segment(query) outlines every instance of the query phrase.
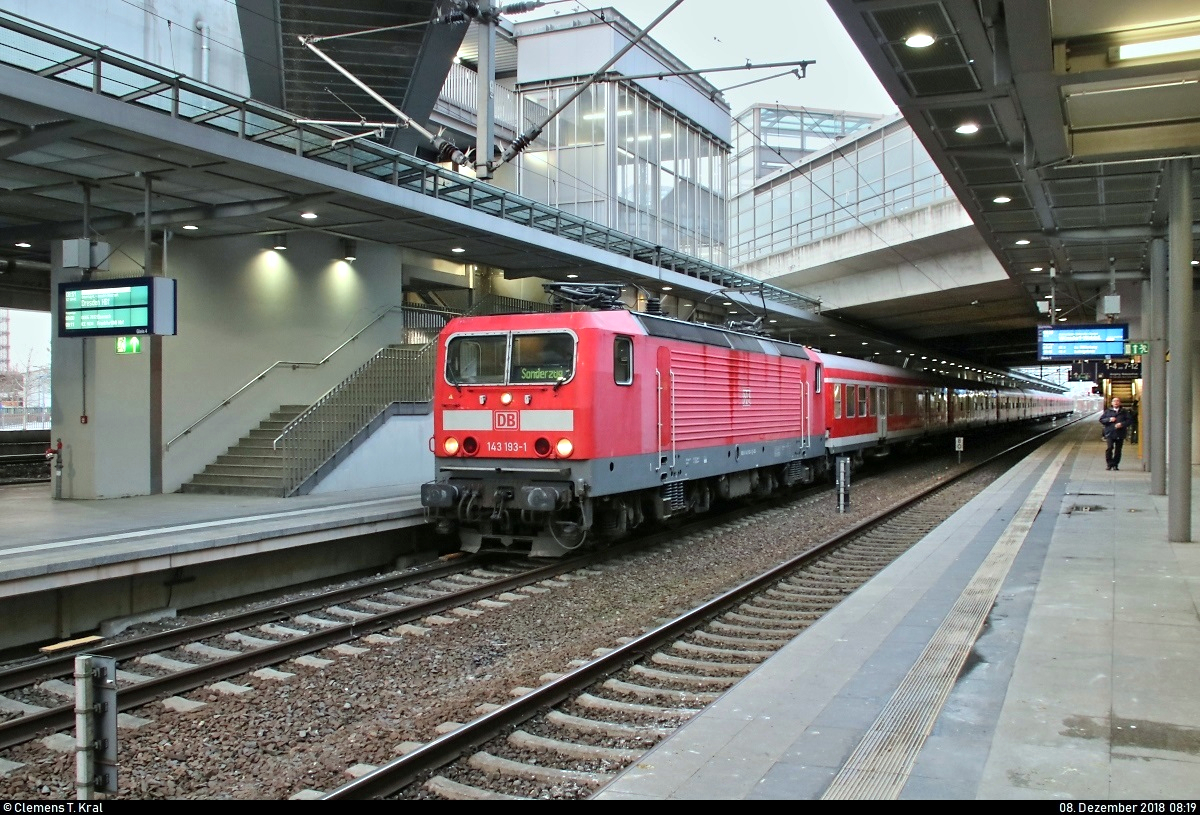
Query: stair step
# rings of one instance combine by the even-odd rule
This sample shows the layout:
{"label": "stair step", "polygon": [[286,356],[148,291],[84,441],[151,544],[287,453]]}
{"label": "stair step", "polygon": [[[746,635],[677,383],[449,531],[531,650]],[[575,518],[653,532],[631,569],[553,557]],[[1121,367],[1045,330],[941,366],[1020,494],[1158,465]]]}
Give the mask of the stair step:
{"label": "stair step", "polygon": [[215,464],[222,465],[276,466],[282,460],[278,451],[272,450],[264,451],[262,447],[244,451],[231,447],[226,453],[218,456]]}
{"label": "stair step", "polygon": [[180,492],[188,494],[250,495],[277,497],[283,497],[283,489],[279,487],[264,487],[218,484],[206,484],[186,483],[181,486]]}
{"label": "stair step", "polygon": [[203,472],[194,476],[190,483],[198,485],[245,486],[264,486],[281,490],[284,480],[281,475],[266,476],[252,475],[220,475]]}
{"label": "stair step", "polygon": [[208,465],[201,474],[227,476],[264,476],[282,478],[284,467],[282,463],[278,461],[264,465],[219,463]]}

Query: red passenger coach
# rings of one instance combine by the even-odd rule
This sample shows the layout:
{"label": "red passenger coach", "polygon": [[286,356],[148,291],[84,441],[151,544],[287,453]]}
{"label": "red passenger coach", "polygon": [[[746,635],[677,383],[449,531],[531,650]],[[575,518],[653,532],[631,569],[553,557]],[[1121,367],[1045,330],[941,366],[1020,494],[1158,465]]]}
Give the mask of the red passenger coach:
{"label": "red passenger coach", "polygon": [[434,383],[435,480],[422,486],[422,502],[440,532],[459,532],[463,549],[557,556],[579,547],[616,540],[641,523],[707,510],[716,500],[771,494],[829,473],[834,455],[849,455],[856,461],[936,434],[1071,413],[1073,402],[1058,394],[997,388],[826,354],[769,338],[647,314],[615,309],[452,319],[441,334]]}
{"label": "red passenger coach", "polygon": [[714,499],[769,493],[779,487],[813,480],[824,456],[824,408],[819,399],[819,366],[803,347],[652,315],[616,310],[454,319],[442,330],[434,389],[436,480],[423,486],[422,498],[443,531],[460,530],[465,550],[525,551],[535,556],[557,556],[586,542],[615,539],[643,521],[708,509]]}

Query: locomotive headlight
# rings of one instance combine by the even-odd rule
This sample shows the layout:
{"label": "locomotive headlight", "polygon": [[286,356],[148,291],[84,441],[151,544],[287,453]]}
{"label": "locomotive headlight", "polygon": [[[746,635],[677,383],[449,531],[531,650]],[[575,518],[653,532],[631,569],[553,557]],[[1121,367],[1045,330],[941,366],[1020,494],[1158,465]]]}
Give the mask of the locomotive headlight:
{"label": "locomotive headlight", "polygon": [[513,397],[511,393],[505,392],[501,394],[500,400],[503,405],[508,405],[512,403]]}
{"label": "locomotive headlight", "polygon": [[448,437],[443,444],[443,448],[447,454],[452,456],[457,454],[460,448],[458,440],[453,437]]}
{"label": "locomotive headlight", "polygon": [[559,457],[564,458],[570,457],[573,452],[573,443],[568,439],[559,439],[555,447],[556,452]]}

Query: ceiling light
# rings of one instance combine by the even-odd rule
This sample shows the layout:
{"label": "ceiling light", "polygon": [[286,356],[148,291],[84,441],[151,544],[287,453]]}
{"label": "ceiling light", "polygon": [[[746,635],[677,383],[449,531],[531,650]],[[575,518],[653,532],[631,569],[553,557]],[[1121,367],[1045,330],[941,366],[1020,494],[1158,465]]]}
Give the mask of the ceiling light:
{"label": "ceiling light", "polygon": [[767,322],[774,324],[778,322],[778,320],[776,319],[771,319]]}
{"label": "ceiling light", "polygon": [[1012,201],[1011,197],[1004,195],[1000,195],[993,198],[993,203],[1000,204],[1006,204]]}
{"label": "ceiling light", "polygon": [[[1200,260],[1192,260],[1191,263],[1192,266],[1200,265]],[[22,244],[18,244],[19,246]]]}
{"label": "ceiling light", "polygon": [[1194,35],[1119,46],[1115,49],[1117,61],[1181,54],[1200,50],[1200,35]]}
{"label": "ceiling light", "polygon": [[955,132],[964,135],[971,135],[977,133],[981,127],[977,123],[971,122],[964,122],[955,128]]}
{"label": "ceiling light", "polygon": [[565,275],[569,279],[576,279],[578,278],[578,274],[572,273]]}
{"label": "ceiling light", "polygon": [[664,292],[671,291],[673,287],[669,286],[663,286],[661,290]]}
{"label": "ceiling light", "polygon": [[319,216],[315,212],[307,211],[301,213],[300,217],[304,219],[309,220],[315,219]]}
{"label": "ceiling light", "polygon": [[282,233],[274,236],[273,247],[276,251],[283,251],[287,249],[287,235]]}
{"label": "ceiling light", "polygon": [[459,254],[466,252],[465,248],[459,247],[455,247],[450,250],[454,253]]}
{"label": "ceiling light", "polygon": [[1043,267],[1039,266],[1034,266],[1036,267],[1031,267],[1030,271],[1033,272],[1039,272],[1043,271]]}
{"label": "ceiling light", "polygon": [[183,230],[192,231],[198,230],[199,228],[198,226],[190,224],[181,226]]}
{"label": "ceiling light", "polygon": [[355,261],[357,257],[357,243],[355,240],[347,239],[343,239],[342,243],[344,260],[351,262]]}
{"label": "ceiling light", "polygon": [[1016,246],[1022,246],[1029,245],[1030,241],[1027,239],[1020,239],[1014,242]]}
{"label": "ceiling light", "polygon": [[836,333],[831,333],[827,336],[831,337],[835,337],[837,336]]}
{"label": "ceiling light", "polygon": [[860,343],[864,346],[868,345],[868,343],[867,341],[863,341]]}
{"label": "ceiling light", "polygon": [[1063,316],[1058,318],[1058,321],[1063,322],[1067,321],[1067,317]]}
{"label": "ceiling light", "polygon": [[15,244],[16,248],[31,248],[31,244],[27,242],[22,241]]}
{"label": "ceiling light", "polygon": [[905,43],[908,47],[915,48],[924,48],[930,46],[935,42],[935,38],[926,32],[915,32],[906,39]]}

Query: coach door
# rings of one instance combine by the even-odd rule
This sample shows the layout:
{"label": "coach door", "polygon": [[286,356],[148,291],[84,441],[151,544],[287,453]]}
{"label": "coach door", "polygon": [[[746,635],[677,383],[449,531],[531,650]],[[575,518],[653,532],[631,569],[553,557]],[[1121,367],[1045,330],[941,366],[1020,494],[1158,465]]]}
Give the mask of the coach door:
{"label": "coach door", "polygon": [[656,376],[657,398],[656,419],[657,423],[658,455],[655,470],[675,466],[675,431],[674,375],[671,366],[671,353],[669,348],[659,347],[657,355]]}
{"label": "coach door", "polygon": [[888,395],[887,389],[881,385],[873,389],[876,395],[877,432],[880,439],[886,438],[887,433]]}

